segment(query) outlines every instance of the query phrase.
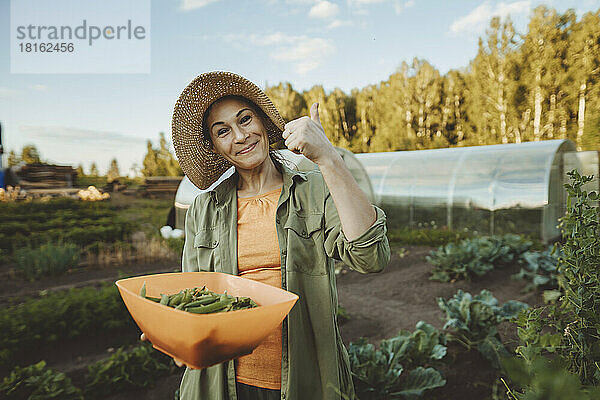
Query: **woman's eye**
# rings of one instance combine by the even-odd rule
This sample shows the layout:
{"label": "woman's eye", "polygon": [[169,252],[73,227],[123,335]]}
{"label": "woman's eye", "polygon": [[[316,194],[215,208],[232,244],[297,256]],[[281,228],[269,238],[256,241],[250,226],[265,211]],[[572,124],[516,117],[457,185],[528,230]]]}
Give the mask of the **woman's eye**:
{"label": "woman's eye", "polygon": [[227,129],[225,128],[221,129],[216,133],[220,136],[221,136],[227,132]]}
{"label": "woman's eye", "polygon": [[247,115],[243,117],[242,116],[241,122],[243,123],[250,120],[251,118],[251,116]]}

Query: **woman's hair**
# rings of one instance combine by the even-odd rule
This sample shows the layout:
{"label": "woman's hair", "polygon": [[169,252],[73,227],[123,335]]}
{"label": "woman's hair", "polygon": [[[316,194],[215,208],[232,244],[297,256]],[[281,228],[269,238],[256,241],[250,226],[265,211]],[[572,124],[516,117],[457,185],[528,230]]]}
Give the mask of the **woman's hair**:
{"label": "woman's hair", "polygon": [[[212,145],[212,139],[208,125],[207,118],[214,105],[222,99],[235,99],[247,103],[259,117],[263,123],[263,127],[267,125],[266,122],[269,118],[260,107],[257,106],[253,101],[242,96],[234,95],[226,95],[216,100],[208,107],[204,113],[202,123],[203,139]],[[282,166],[285,162],[284,158],[278,152],[271,148],[269,148],[269,155],[278,172],[283,174],[283,170]]]}

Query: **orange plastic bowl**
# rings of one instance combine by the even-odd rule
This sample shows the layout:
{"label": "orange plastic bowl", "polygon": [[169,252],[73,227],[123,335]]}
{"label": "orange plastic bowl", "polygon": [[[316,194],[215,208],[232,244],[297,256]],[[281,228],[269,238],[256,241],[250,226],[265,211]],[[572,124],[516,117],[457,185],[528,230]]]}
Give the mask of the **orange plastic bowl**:
{"label": "orange plastic bowl", "polygon": [[[279,288],[237,276],[218,272],[186,272],[148,275],[118,280],[116,283],[127,309],[139,327],[156,349],[196,369],[204,368],[249,354],[275,329],[280,325],[297,300],[297,295]],[[172,294],[187,288],[201,287],[205,285],[211,291],[221,293],[227,291],[229,295],[251,297],[259,306],[255,308],[211,314],[194,314],[156,303],[139,295],[144,281],[146,285],[146,296],[159,297],[161,293]]]}

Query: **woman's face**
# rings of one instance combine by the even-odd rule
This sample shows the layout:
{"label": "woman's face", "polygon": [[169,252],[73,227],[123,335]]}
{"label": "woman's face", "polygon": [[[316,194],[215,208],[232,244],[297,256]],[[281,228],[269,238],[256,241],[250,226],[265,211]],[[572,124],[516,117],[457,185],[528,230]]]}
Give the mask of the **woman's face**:
{"label": "woman's face", "polygon": [[220,154],[235,166],[244,169],[252,169],[262,164],[268,156],[269,148],[269,141],[267,132],[259,115],[251,105],[239,99],[225,98],[216,102],[212,107],[207,117],[207,126],[212,140],[214,152]]}

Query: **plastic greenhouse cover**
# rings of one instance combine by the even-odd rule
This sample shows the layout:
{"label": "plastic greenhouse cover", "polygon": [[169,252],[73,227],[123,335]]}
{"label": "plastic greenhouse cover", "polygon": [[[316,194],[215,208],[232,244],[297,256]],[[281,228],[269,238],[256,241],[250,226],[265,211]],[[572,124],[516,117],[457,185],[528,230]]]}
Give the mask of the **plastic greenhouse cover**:
{"label": "plastic greenhouse cover", "polygon": [[512,207],[537,208],[548,204],[550,172],[558,152],[565,150],[574,150],[574,144],[568,140],[546,140],[546,141],[426,150],[356,154],[370,177],[372,186],[378,203],[401,205],[411,204],[429,206],[454,205],[492,210]]}

